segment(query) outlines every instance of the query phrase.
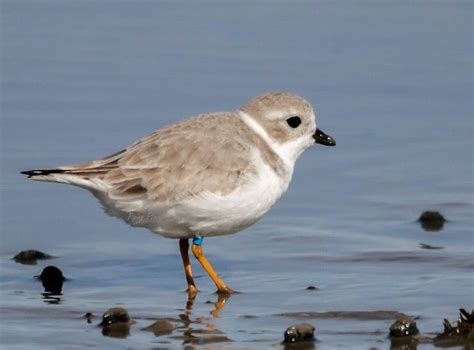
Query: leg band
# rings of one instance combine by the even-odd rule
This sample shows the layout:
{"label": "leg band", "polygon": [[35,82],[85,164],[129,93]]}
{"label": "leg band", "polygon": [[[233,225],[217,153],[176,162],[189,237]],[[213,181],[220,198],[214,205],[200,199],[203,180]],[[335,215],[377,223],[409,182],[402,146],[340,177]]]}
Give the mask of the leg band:
{"label": "leg band", "polygon": [[204,237],[203,237],[199,235],[198,235],[194,237],[193,238],[193,245],[200,246],[202,245]]}

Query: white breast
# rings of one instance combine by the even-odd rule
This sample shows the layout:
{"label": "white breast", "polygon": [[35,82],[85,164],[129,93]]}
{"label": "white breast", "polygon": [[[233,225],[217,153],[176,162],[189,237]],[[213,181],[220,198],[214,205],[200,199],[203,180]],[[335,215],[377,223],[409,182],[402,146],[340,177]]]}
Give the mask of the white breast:
{"label": "white breast", "polygon": [[199,234],[203,236],[212,236],[229,234],[237,232],[250,226],[260,219],[276,202],[287,189],[291,178],[293,169],[289,167],[287,176],[279,177],[259,156],[254,158],[256,162],[257,175],[253,174],[245,184],[226,196],[218,195],[209,192],[176,204],[166,205],[155,204],[147,208],[144,216],[150,219],[137,226],[143,226],[154,232],[170,238],[189,238]]}

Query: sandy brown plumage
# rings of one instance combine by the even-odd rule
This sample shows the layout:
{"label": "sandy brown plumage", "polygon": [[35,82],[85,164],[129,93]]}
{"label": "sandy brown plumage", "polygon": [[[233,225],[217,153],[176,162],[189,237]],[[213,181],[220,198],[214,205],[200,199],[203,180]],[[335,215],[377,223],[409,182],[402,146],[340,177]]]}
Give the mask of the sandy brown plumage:
{"label": "sandy brown plumage", "polygon": [[66,174],[86,180],[99,180],[106,184],[110,197],[125,200],[144,198],[161,202],[174,202],[206,192],[225,195],[233,191],[244,182],[247,176],[255,172],[252,162],[253,150],[260,149],[260,156],[273,168],[277,171],[283,166],[279,158],[258,135],[249,131],[248,126],[243,123],[236,113],[223,112],[195,116],[156,131],[121,151],[99,160],[58,168]]}

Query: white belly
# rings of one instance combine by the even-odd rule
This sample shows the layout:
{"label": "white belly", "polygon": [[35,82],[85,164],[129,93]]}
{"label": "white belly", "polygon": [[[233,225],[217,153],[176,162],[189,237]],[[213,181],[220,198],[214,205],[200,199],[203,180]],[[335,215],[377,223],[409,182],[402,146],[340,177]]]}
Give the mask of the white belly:
{"label": "white belly", "polygon": [[155,202],[139,202],[134,210],[121,212],[116,214],[132,226],[144,227],[154,232],[169,238],[190,238],[198,234],[204,236],[212,236],[229,234],[237,232],[250,226],[260,219],[276,202],[287,189],[292,175],[292,169],[289,169],[288,174],[284,178],[277,176],[273,170],[260,160],[258,166],[258,176],[252,175],[248,182],[228,195],[222,196],[207,192],[179,203],[167,204],[162,204]]}

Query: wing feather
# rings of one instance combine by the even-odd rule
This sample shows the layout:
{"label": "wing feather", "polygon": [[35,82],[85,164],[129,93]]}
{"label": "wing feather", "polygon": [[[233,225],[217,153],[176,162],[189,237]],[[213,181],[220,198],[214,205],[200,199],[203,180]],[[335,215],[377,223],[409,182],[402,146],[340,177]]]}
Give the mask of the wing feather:
{"label": "wing feather", "polygon": [[147,199],[165,202],[175,202],[207,192],[222,195],[228,194],[245,181],[246,175],[254,171],[251,160],[252,150],[252,140],[249,136],[248,129],[234,113],[215,113],[197,116],[156,131],[122,151],[101,160],[70,167],[68,171],[84,174],[89,173],[99,177],[108,185],[110,197],[124,200]]}

